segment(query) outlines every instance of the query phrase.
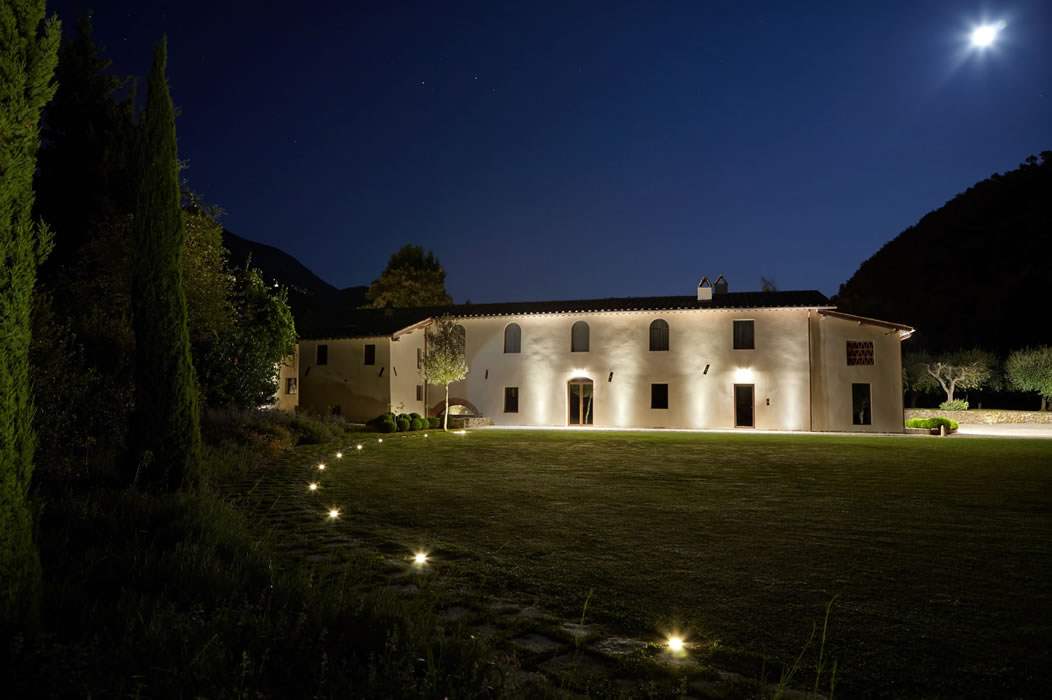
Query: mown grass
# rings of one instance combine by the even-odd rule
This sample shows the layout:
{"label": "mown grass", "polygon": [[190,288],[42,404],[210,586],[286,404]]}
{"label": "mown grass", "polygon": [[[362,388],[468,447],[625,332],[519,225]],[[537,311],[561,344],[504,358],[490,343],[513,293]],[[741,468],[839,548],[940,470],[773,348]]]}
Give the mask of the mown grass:
{"label": "mown grass", "polygon": [[[3,638],[0,672],[4,697],[254,697],[357,697],[500,696],[505,690],[502,674],[479,641],[447,635],[432,612],[428,595],[404,601],[376,584],[378,564],[373,556],[348,550],[338,556],[289,563],[277,554],[280,535],[209,489],[199,494],[149,495],[116,482],[112,469],[68,481],[38,481],[37,502],[43,505],[38,540],[44,572],[39,628]],[[260,472],[263,454],[280,454],[293,443],[308,444],[344,433],[343,428],[304,419],[291,420],[266,414],[222,416],[210,424],[207,466],[212,482]]]}
{"label": "mown grass", "polygon": [[[488,593],[512,591],[535,596],[539,605],[574,619],[591,590],[588,618],[654,641],[675,627],[708,650],[711,661],[757,674],[761,655],[773,662],[791,662],[834,595],[824,656],[838,661],[838,695],[884,697],[1043,696],[1052,681],[1050,580],[1052,576],[1052,442],[1032,440],[486,430],[470,434],[371,440],[323,473],[320,493],[306,492],[311,464],[295,466],[259,487],[312,507],[341,506],[340,531],[412,550],[423,546],[451,554],[449,562],[435,561],[435,569]],[[305,556],[312,548],[309,539],[297,545]]]}

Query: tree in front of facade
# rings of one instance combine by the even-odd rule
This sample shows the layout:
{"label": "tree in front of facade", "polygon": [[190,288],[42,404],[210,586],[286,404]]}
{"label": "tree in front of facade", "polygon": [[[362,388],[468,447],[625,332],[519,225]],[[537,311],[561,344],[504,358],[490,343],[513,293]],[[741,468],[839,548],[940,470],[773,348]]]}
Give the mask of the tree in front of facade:
{"label": "tree in front of facade", "polygon": [[426,336],[427,349],[423,361],[424,376],[430,384],[445,386],[445,407],[443,422],[443,430],[448,432],[449,398],[449,385],[466,377],[470,369],[465,356],[464,337],[460,329],[449,316],[445,316],[436,320],[434,324],[427,329]]}
{"label": "tree in front of facade", "polygon": [[1041,400],[1041,411],[1047,410],[1052,399],[1052,347],[1046,346],[1027,348],[1012,352],[1007,359],[1005,365],[1005,370],[1009,383],[1012,387],[1022,391],[1039,393]]}
{"label": "tree in front of facade", "polygon": [[56,19],[46,21],[44,0],[0,0],[0,582],[0,627],[19,626],[35,619],[40,590],[40,561],[33,539],[33,518],[29,497],[36,441],[32,425],[34,409],[31,394],[30,371],[31,314],[38,267],[51,249],[50,232],[33,219],[34,194],[33,181],[40,141],[39,115],[56,90],[53,78],[61,32]]}
{"label": "tree in front of facade", "polygon": [[959,389],[979,389],[995,383],[997,361],[993,354],[976,348],[969,350],[963,350],[944,354],[934,358],[927,358],[926,362],[918,362],[915,366],[929,374],[946,394],[946,402],[953,402],[955,391]]}
{"label": "tree in front of facade", "polygon": [[198,353],[197,367],[203,401],[209,406],[251,409],[270,404],[277,390],[280,364],[295,351],[296,331],[285,288],[273,289],[266,285],[259,270],[247,265],[234,273],[231,295],[231,317],[227,326],[215,334],[212,340],[203,344]]}
{"label": "tree in front of facade", "polygon": [[377,308],[393,307],[402,308],[449,305],[452,301],[445,289],[445,272],[432,250],[426,253],[422,247],[409,244],[392,255],[380,278],[372,282],[367,292],[368,307]]}
{"label": "tree in front of facade", "polygon": [[182,270],[185,234],[179,179],[173,107],[165,75],[166,39],[159,41],[147,83],[148,91],[146,106],[137,135],[139,186],[133,223],[134,261],[132,272],[132,301],[135,342],[135,406],[131,424],[129,468],[134,471],[133,481],[164,491],[196,487],[200,482],[200,422],[197,391],[191,358]]}

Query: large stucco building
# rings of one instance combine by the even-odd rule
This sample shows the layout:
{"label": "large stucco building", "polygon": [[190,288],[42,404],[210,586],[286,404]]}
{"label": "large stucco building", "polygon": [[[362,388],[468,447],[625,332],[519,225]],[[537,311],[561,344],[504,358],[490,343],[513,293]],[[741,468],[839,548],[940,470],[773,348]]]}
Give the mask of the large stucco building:
{"label": "large stucco building", "polygon": [[618,298],[530,303],[468,304],[437,308],[352,311],[340,326],[299,341],[299,406],[318,413],[337,412],[354,421],[366,421],[387,410],[435,415],[445,409],[443,389],[426,386],[422,370],[427,328],[438,315],[449,314],[463,329],[469,377],[450,386],[450,412],[472,412],[491,418],[497,425],[637,427],[902,432],[901,342],[914,332],[909,326],[839,313],[822,294],[814,291],[729,293],[721,277],[715,287],[703,278],[696,296]]}

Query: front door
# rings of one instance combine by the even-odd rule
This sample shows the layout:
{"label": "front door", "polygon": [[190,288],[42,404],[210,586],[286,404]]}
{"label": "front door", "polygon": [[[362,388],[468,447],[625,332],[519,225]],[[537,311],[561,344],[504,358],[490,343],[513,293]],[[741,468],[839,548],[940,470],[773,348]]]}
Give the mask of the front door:
{"label": "front door", "polygon": [[569,425],[591,425],[593,421],[593,381],[586,379],[576,379],[570,381],[568,386],[569,398]]}
{"label": "front door", "polygon": [[734,384],[735,413],[735,427],[754,427],[754,385],[750,384]]}

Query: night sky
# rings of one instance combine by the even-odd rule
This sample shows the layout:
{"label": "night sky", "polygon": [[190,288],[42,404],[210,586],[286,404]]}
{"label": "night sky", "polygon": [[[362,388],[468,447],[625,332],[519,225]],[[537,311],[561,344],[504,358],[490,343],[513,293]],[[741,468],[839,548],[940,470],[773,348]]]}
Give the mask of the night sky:
{"label": "night sky", "polygon": [[[691,294],[701,276],[726,275],[732,291],[759,290],[761,274],[783,289],[817,289],[829,295],[888,240],[972,184],[1052,146],[1052,3],[1047,0],[894,2],[525,2],[236,2],[83,0],[48,3],[72,31],[80,7],[94,7],[95,34],[118,73],[145,76],[156,40],[168,33],[170,90],[178,110],[177,132],[190,186],[227,211],[224,225],[243,237],[280,247],[335,287],[367,284],[378,276],[391,253],[410,241],[434,250],[447,271],[447,288],[456,303]],[[970,31],[984,21],[1005,22],[994,46],[980,51],[969,46]]]}

